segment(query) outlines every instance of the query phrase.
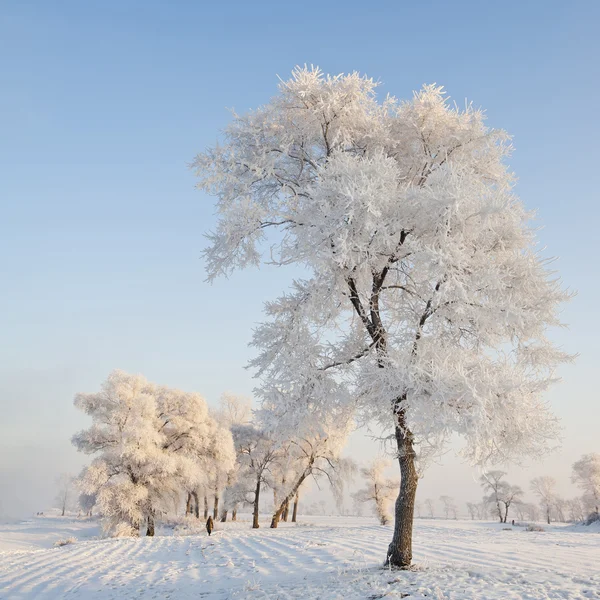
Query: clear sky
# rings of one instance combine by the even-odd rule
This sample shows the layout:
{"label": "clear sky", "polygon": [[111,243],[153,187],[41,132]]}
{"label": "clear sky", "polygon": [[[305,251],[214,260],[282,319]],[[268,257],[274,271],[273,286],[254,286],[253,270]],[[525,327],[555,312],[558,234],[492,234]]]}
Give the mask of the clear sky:
{"label": "clear sky", "polygon": [[[555,473],[566,496],[576,495],[568,480],[570,465],[583,452],[600,451],[598,388],[594,373],[600,362],[598,315],[599,277],[598,138],[600,1],[487,1],[316,2],[246,1],[235,2],[94,0],[52,1],[4,0],[0,5],[0,471],[0,515],[46,508],[53,479],[60,471],[77,471],[82,461],[70,447],[69,437],[88,422],[71,405],[76,391],[94,391],[113,367],[141,373],[158,382],[200,392],[214,403],[224,389],[250,394],[254,383],[244,366],[252,352],[246,347],[265,301],[286,287],[291,273],[264,268],[207,285],[200,256],[204,232],[214,225],[213,201],[194,189],[194,178],[186,166],[196,153],[213,144],[230,117],[227,106],[241,112],[267,101],[276,91],[277,75],[286,78],[295,64],[317,64],[329,74],[357,70],[382,82],[381,92],[406,98],[424,83],[441,83],[459,104],[467,98],[487,110],[489,125],[510,131],[517,149],[511,163],[519,178],[518,191],[528,208],[538,210],[541,242],[560,259],[557,265],[566,285],[579,293],[563,313],[570,328],[554,335],[567,350],[581,354],[576,364],[563,369],[564,382],[549,395],[565,427],[563,449],[525,472],[512,468],[513,480],[525,484],[534,474]],[[480,499],[473,471],[449,455],[422,482],[423,495],[454,494],[460,501]],[[364,456],[377,451],[376,443],[355,435],[349,451]]]}

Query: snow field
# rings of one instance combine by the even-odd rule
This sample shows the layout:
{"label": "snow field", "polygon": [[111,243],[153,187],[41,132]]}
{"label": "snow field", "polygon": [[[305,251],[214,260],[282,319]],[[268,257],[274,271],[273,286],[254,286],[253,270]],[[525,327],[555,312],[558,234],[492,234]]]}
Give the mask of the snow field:
{"label": "snow field", "polygon": [[[375,599],[379,598],[442,599],[600,599],[600,534],[592,530],[583,534],[580,529],[553,527],[544,532],[526,532],[519,528],[507,530],[495,524],[461,521],[417,520],[415,534],[415,571],[408,572],[390,571],[380,568],[392,529],[374,524],[374,519],[305,517],[311,524],[270,529],[251,530],[248,523],[229,524],[212,535],[160,535],[154,538],[86,539],[92,532],[90,521],[64,521],[63,532],[52,518],[45,528],[42,518],[20,525],[0,526],[0,598],[10,600],[79,598],[83,600],[144,598],[169,599],[207,598],[290,599]],[[74,544],[54,549],[51,531],[57,539],[73,535],[80,539]],[[24,550],[27,534],[32,548],[37,539],[43,548]]]}

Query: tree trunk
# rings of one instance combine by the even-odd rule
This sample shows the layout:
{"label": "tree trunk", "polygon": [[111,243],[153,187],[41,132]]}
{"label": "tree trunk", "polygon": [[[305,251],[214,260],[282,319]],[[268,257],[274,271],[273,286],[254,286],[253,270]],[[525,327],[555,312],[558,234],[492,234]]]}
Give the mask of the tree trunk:
{"label": "tree trunk", "polygon": [[277,528],[283,511],[280,506],[280,508],[276,510],[272,517],[272,522],[271,520],[270,528]]}
{"label": "tree trunk", "polygon": [[193,509],[192,504],[193,500],[192,495],[190,492],[188,492],[186,504],[186,516],[190,515],[191,514]]}
{"label": "tree trunk", "polygon": [[216,521],[218,517],[219,497],[216,493],[214,499],[213,516],[213,520],[215,520]]}
{"label": "tree trunk", "polygon": [[297,521],[297,513],[299,501],[299,492],[297,492],[293,506],[292,518],[292,522],[296,523]]}
{"label": "tree trunk", "polygon": [[236,521],[237,519],[237,507],[234,507],[232,511],[232,517],[231,519],[232,521]]}
{"label": "tree trunk", "polygon": [[403,411],[398,411],[397,416],[398,421],[395,430],[395,434],[398,450],[398,458],[401,474],[401,482],[399,494],[395,504],[395,518],[393,539],[388,548],[386,566],[401,568],[406,568],[410,566],[412,561],[412,535],[415,501],[418,482],[418,476],[415,464],[415,453],[413,445],[413,436],[406,426]]}
{"label": "tree trunk", "polygon": [[279,507],[273,515],[270,527],[273,528],[277,528],[278,524],[283,513],[291,498],[295,496],[303,482],[310,474],[315,460],[315,456],[311,456],[308,464],[304,471],[290,491],[282,501]]}
{"label": "tree trunk", "polygon": [[65,516],[65,509],[64,504],[62,508],[62,512],[61,516]]}
{"label": "tree trunk", "polygon": [[225,522],[227,521],[228,511],[227,509],[224,509],[221,514],[221,518],[220,520],[221,522]]}
{"label": "tree trunk", "polygon": [[207,519],[208,517],[208,499],[206,495],[204,495],[204,519]]}
{"label": "tree trunk", "polygon": [[155,526],[154,517],[152,513],[148,515],[147,520],[147,530],[146,535],[149,536],[154,536],[155,534]]}
{"label": "tree trunk", "polygon": [[282,517],[283,521],[286,522],[288,521],[289,509],[289,499],[285,501],[285,506]]}
{"label": "tree trunk", "polygon": [[253,523],[252,528],[259,528],[259,508],[260,486],[260,479],[258,479],[256,485],[254,502],[253,519]]}
{"label": "tree trunk", "polygon": [[196,518],[199,518],[199,504],[198,493],[195,491],[191,493],[194,502],[193,503],[193,508],[194,514]]}

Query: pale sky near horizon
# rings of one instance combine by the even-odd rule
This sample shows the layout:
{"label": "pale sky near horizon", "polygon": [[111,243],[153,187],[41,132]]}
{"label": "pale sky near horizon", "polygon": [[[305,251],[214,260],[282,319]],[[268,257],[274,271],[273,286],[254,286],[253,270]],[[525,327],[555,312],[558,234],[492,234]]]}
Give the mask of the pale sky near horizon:
{"label": "pale sky near horizon", "polygon": [[[45,509],[53,497],[52,480],[62,471],[77,471],[83,460],[70,446],[70,436],[89,422],[71,404],[76,391],[95,391],[113,368],[142,373],[153,381],[200,392],[213,404],[224,389],[250,395],[254,384],[244,365],[252,354],[247,346],[253,325],[262,319],[262,304],[287,286],[292,273],[273,269],[250,270],[207,285],[202,262],[203,234],[214,225],[213,200],[197,191],[187,165],[196,153],[213,144],[230,118],[226,106],[243,113],[275,95],[278,75],[285,79],[296,64],[316,64],[329,74],[356,70],[382,82],[380,93],[406,98],[424,83],[441,83],[460,105],[466,98],[487,111],[489,125],[506,129],[513,136],[516,150],[510,162],[519,179],[517,191],[528,208],[538,210],[541,243],[560,260],[555,264],[566,286],[579,292],[562,314],[570,328],[553,333],[553,338],[580,358],[562,370],[563,382],[548,395],[565,428],[562,449],[530,468],[507,467],[513,481],[526,487],[531,476],[554,474],[565,497],[579,494],[569,481],[570,466],[582,453],[600,451],[600,411],[594,371],[600,361],[598,309],[599,212],[595,182],[598,160],[598,25],[599,1],[415,2],[284,2],[31,1],[6,0],[0,4],[0,290],[0,413],[0,517]],[[455,496],[461,503],[480,500],[477,473],[450,453],[428,472],[421,485],[420,497]],[[361,459],[377,453],[378,445],[361,434],[353,436],[348,452]]]}

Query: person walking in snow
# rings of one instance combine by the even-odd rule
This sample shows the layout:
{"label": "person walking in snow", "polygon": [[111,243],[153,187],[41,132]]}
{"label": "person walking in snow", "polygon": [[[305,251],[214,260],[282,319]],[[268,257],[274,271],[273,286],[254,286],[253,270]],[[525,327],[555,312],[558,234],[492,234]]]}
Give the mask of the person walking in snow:
{"label": "person walking in snow", "polygon": [[214,524],[212,516],[209,516],[206,523],[206,527],[209,537],[214,527]]}

